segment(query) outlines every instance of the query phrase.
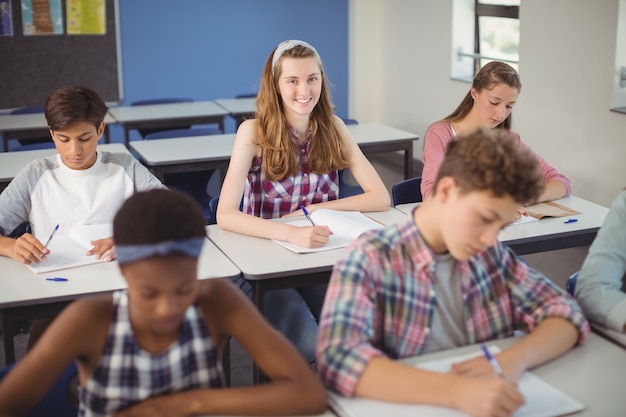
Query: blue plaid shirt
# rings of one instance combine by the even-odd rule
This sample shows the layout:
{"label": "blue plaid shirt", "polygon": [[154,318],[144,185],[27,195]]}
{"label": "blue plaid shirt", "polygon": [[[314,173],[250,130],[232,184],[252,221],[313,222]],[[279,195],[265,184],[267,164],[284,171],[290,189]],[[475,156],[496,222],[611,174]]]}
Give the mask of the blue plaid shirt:
{"label": "blue plaid shirt", "polygon": [[208,332],[200,307],[192,305],[187,311],[180,332],[179,339],[163,353],[154,355],[143,350],[136,341],[128,315],[128,299],[126,289],[113,294],[113,315],[105,345],[94,373],[79,390],[80,403],[79,416],[108,416],[149,398],[177,392],[200,388],[220,387],[224,386],[223,372],[218,352]]}
{"label": "blue plaid shirt", "polygon": [[[333,270],[321,317],[316,353],[318,370],[326,386],[346,396],[352,396],[362,373],[371,359],[382,356],[398,359],[420,355],[430,334],[432,319],[437,297],[434,254],[421,236],[411,216],[402,222],[383,229],[366,233],[346,248]],[[579,343],[583,342],[589,331],[588,323],[575,300],[540,273],[530,268],[509,249],[498,242],[495,246],[476,255],[467,261],[459,262],[467,342],[471,344],[511,336],[516,329],[530,331],[546,317],[562,317],[575,325],[580,331]]]}

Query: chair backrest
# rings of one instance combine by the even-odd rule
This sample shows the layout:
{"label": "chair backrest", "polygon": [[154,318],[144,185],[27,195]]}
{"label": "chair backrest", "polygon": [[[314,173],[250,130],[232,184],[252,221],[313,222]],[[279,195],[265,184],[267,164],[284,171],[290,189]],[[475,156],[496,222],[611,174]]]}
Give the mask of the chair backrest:
{"label": "chair backrest", "polygon": [[12,146],[10,149],[11,152],[20,151],[34,150],[43,149],[51,149],[55,147],[54,142],[48,137],[47,140],[43,142],[28,143],[28,144]]}
{"label": "chair backrest", "polygon": [[257,93],[242,93],[244,94],[239,94],[234,97],[236,98],[255,98],[257,97]]}
{"label": "chair backrest", "polygon": [[175,129],[165,130],[147,134],[144,138],[146,140],[161,139],[183,137],[202,136],[207,135],[211,135],[222,134],[221,129],[217,128],[207,127],[197,128],[189,127],[191,128]]}
{"label": "chair backrest", "polygon": [[579,271],[577,271],[571,275],[566,282],[566,290],[570,295],[574,296],[577,280],[579,273]]}
{"label": "chair backrest", "polygon": [[392,186],[392,193],[393,205],[395,206],[399,204],[422,202],[421,187],[421,176],[400,181]]}
{"label": "chair backrest", "polygon": [[[219,201],[219,195],[212,197],[209,202],[209,209],[211,220],[210,224],[216,224],[216,214],[217,208]],[[242,211],[243,205],[243,196],[242,199],[240,203],[239,210]]]}
{"label": "chair backrest", "polygon": [[[27,415],[27,417],[46,417],[50,416],[61,417],[76,417],[78,413],[78,409],[70,397],[72,379],[77,375],[78,371],[73,361],[64,371],[46,395]],[[11,370],[15,364],[12,364],[0,369],[0,380],[2,380]]]}
{"label": "chair backrest", "polygon": [[44,113],[44,107],[42,106],[33,106],[29,107],[23,107],[14,109],[9,113],[12,114],[27,114],[40,113]]}
{"label": "chair backrest", "polygon": [[[179,98],[173,97],[175,98],[159,98],[140,100],[134,101],[129,104],[132,106],[139,106],[146,105],[163,104],[180,103],[191,102],[195,101],[191,98],[187,98],[185,97]],[[176,122],[172,122],[172,125],[164,127],[159,128],[141,129],[137,129],[140,134],[143,138],[152,133],[159,132],[164,130],[179,129],[184,129],[192,127],[188,124],[177,124]]]}

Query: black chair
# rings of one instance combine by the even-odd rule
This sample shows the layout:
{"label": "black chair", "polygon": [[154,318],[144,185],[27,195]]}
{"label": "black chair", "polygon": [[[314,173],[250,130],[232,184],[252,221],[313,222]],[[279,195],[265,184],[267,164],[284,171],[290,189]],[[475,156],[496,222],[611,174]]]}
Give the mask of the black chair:
{"label": "black chair", "polygon": [[[47,417],[51,416],[60,417],[76,417],[78,413],[78,409],[74,402],[78,400],[73,396],[72,381],[78,372],[76,366],[73,361],[65,370],[45,396],[27,415],[27,417]],[[0,369],[0,381],[11,371],[15,364],[12,364]]]}
{"label": "black chair", "polygon": [[[129,104],[132,106],[139,106],[146,105],[163,104],[180,103],[191,102],[195,101],[191,98],[156,98],[154,99],[150,99],[140,100],[134,101]],[[176,124],[174,121],[173,124],[169,126],[162,128],[138,129],[138,131],[143,138],[152,133],[159,132],[165,130],[190,128],[191,126],[187,124]]]}
{"label": "black chair", "polygon": [[392,186],[392,197],[394,206],[401,204],[422,202],[421,187],[421,176],[400,181]]}
{"label": "black chair", "polygon": [[242,93],[244,94],[239,94],[234,97],[236,98],[255,98],[257,97],[257,93]]}
{"label": "black chair", "polygon": [[343,118],[343,117],[341,118],[346,125],[354,125],[358,124],[358,121],[355,119],[347,118]]}

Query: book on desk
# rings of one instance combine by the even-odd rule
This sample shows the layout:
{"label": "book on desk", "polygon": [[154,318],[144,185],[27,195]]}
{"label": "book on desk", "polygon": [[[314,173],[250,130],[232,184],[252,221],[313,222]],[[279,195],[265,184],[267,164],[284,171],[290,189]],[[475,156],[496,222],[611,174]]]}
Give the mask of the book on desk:
{"label": "book on desk", "polygon": [[[363,233],[369,230],[382,228],[385,226],[378,222],[358,211],[342,211],[327,209],[318,209],[310,214],[311,220],[318,226],[328,226],[332,233],[327,244],[318,248],[306,248],[288,242],[277,240],[273,240],[278,244],[296,253],[303,253],[318,252],[345,247]],[[295,226],[302,227],[311,226],[311,222],[308,219],[291,221],[287,223]]]}
{"label": "book on desk", "polygon": [[104,258],[98,259],[95,255],[87,256],[86,253],[94,246],[89,242],[109,237],[112,237],[112,224],[98,224],[96,225],[86,225],[74,227],[67,231],[61,230],[52,238],[47,246],[51,253],[46,256],[46,259],[37,264],[33,263],[26,265],[29,269],[38,274],[44,273],[82,266],[104,261]]}
{"label": "book on desk", "polygon": [[[329,404],[339,417],[358,417],[381,416],[406,417],[468,417],[465,413],[454,409],[436,406],[415,404],[404,404],[381,401],[363,398],[347,398],[331,392],[329,396]],[[513,417],[555,417],[580,411],[585,408],[581,403],[529,372],[525,372],[517,382],[518,389],[525,398],[525,403],[513,413]],[[449,371],[453,363],[461,362],[483,354],[479,349],[475,353],[419,363],[415,366],[429,371],[445,373]],[[495,346],[490,346],[489,350],[495,354],[501,350]]]}
{"label": "book on desk", "polygon": [[526,207],[525,208],[528,214],[527,216],[522,216],[516,221],[510,224],[515,225],[539,221],[540,219],[548,217],[563,217],[581,214],[582,213],[552,201],[548,201],[531,205]]}

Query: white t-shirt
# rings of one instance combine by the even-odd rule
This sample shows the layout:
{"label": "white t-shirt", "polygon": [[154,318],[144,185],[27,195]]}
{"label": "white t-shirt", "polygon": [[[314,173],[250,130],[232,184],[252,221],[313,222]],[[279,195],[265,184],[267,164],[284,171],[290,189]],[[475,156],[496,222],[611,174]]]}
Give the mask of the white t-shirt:
{"label": "white t-shirt", "polygon": [[40,240],[46,240],[56,225],[60,225],[58,233],[78,225],[99,224],[112,223],[117,211],[125,200],[135,192],[166,187],[130,154],[98,151],[96,163],[87,170],[73,170],[63,164],[59,154],[33,161],[20,171],[5,190],[0,195],[0,234],[7,235],[22,222],[30,221],[32,234]]}

